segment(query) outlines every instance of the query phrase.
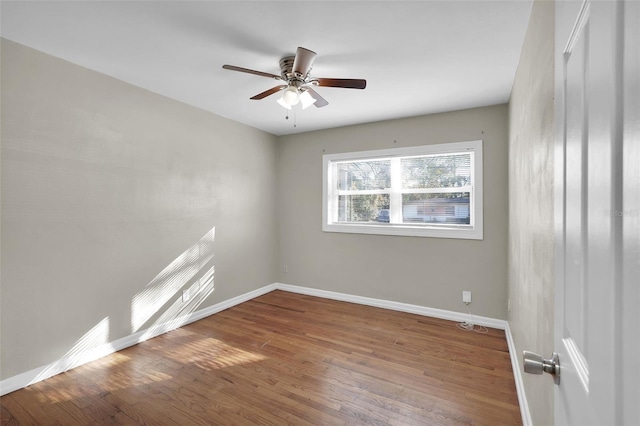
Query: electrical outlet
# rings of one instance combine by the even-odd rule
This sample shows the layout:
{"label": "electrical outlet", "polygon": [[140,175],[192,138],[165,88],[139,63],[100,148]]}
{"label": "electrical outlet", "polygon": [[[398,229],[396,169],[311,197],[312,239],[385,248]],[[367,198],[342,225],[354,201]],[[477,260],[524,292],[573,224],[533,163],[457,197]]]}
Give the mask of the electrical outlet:
{"label": "electrical outlet", "polygon": [[283,267],[283,271],[284,273],[288,273],[288,265],[284,265]]}
{"label": "electrical outlet", "polygon": [[462,297],[463,303],[468,304],[472,303],[471,302],[471,292],[469,291],[463,291],[462,293]]}
{"label": "electrical outlet", "polygon": [[190,299],[190,293],[189,289],[186,289],[182,291],[182,302],[188,302]]}

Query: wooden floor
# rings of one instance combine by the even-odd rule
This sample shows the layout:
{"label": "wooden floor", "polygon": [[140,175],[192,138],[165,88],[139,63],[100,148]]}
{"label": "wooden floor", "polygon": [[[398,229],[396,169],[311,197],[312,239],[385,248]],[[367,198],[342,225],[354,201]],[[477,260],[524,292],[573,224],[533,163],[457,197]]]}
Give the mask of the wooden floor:
{"label": "wooden floor", "polygon": [[454,322],[279,291],[274,291],[179,329],[2,397],[2,425],[231,425],[332,424],[415,425],[465,424],[488,425],[520,425],[521,419],[504,331],[490,329],[486,335],[459,330]]}

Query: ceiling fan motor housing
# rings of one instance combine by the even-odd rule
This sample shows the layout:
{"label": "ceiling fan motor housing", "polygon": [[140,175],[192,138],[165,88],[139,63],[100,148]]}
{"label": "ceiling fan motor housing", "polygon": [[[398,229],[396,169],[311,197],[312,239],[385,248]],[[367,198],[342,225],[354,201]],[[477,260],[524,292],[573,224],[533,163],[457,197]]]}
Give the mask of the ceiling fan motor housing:
{"label": "ceiling fan motor housing", "polygon": [[292,70],[295,58],[295,56],[288,56],[283,58],[279,61],[281,72],[282,78],[286,81],[290,82],[290,81],[298,79],[302,80],[306,76],[299,76],[294,74]]}

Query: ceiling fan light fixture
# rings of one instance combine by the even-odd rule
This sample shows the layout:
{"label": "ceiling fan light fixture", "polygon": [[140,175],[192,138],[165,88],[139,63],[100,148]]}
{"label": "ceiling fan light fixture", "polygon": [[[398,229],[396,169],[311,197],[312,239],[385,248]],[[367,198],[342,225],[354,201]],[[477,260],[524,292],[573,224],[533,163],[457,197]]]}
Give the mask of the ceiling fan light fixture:
{"label": "ceiling fan light fixture", "polygon": [[302,108],[305,109],[314,104],[314,103],[318,100],[312,97],[312,96],[308,91],[304,91],[300,96],[300,101],[302,104]]}
{"label": "ceiling fan light fixture", "polygon": [[288,105],[291,106],[298,104],[300,100],[300,94],[298,88],[294,86],[289,86],[284,92],[282,96],[282,101]]}
{"label": "ceiling fan light fixture", "polygon": [[277,103],[281,105],[284,108],[288,110],[290,110],[293,108],[282,99],[284,98],[279,98],[277,101]]}

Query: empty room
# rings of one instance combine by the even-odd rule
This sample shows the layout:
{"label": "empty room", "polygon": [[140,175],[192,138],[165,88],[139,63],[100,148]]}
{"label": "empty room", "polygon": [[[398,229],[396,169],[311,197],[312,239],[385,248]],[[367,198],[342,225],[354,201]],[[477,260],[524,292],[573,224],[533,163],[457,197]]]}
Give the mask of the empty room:
{"label": "empty room", "polygon": [[0,1],[0,202],[0,417],[2,425],[366,425],[640,425],[640,334],[640,26],[640,2],[634,0],[272,1],[11,1]]}

